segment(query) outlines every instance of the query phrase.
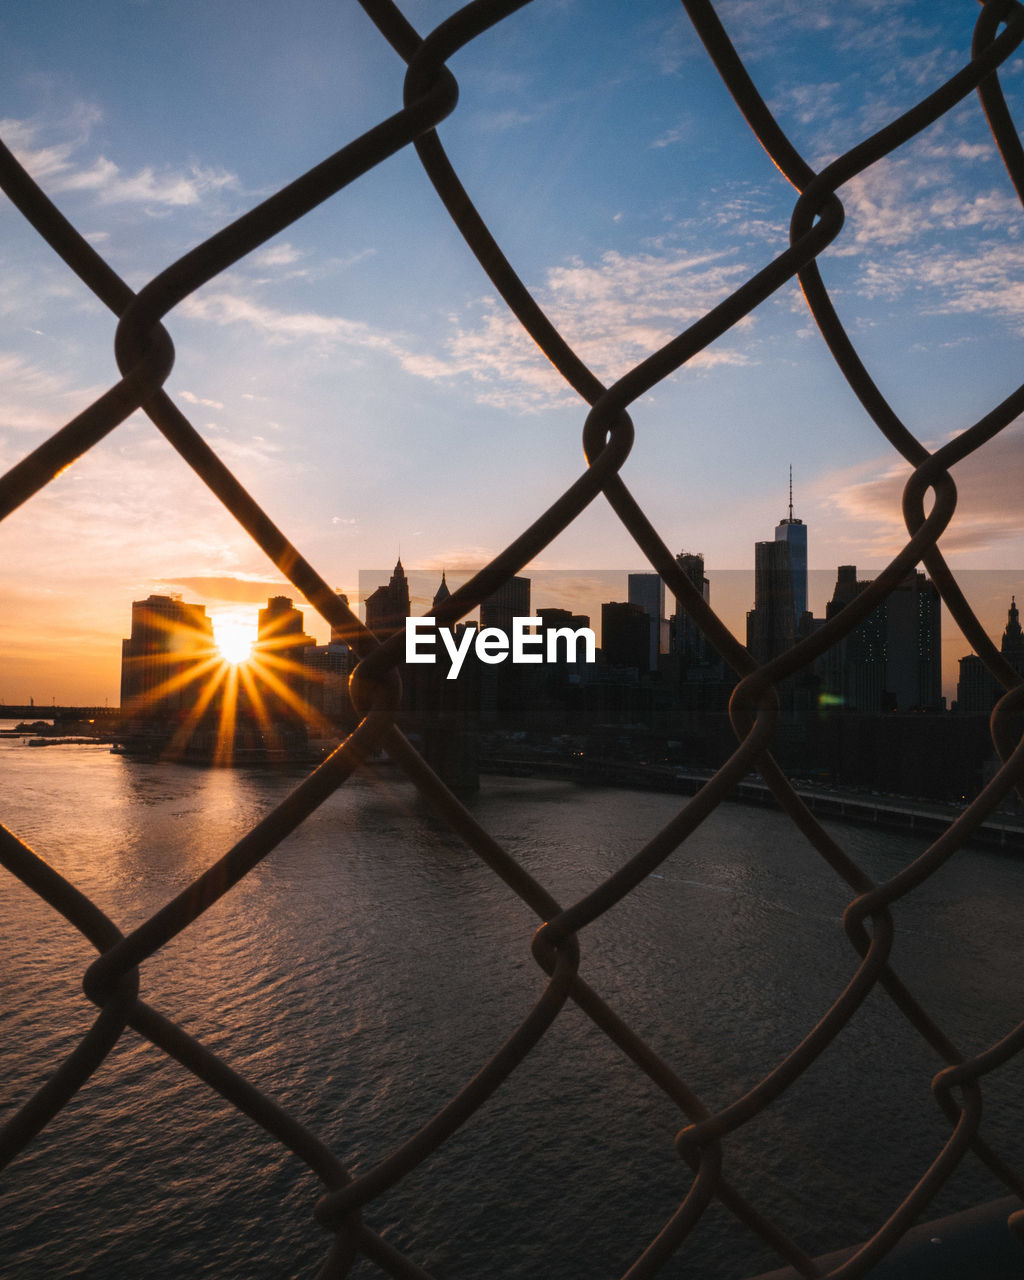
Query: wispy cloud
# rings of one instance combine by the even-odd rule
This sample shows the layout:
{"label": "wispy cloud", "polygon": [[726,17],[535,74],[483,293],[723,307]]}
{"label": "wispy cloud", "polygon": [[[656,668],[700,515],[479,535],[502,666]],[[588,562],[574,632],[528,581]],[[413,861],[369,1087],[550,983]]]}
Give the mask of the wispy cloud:
{"label": "wispy cloud", "polygon": [[838,82],[787,84],[775,90],[768,105],[781,120],[792,118],[804,125],[830,120],[842,110],[840,99],[842,87]]}
{"label": "wispy cloud", "polygon": [[188,390],[184,390],[178,393],[182,399],[191,404],[219,409],[223,409],[225,407],[222,402],[211,399],[200,397]]}
{"label": "wispy cloud", "polygon": [[[645,357],[662,347],[731,291],[745,269],[730,253],[621,254],[612,250],[592,264],[580,260],[550,270],[536,296],[569,343],[604,382],[614,381]],[[434,376],[468,375],[481,385],[479,397],[488,402],[536,409],[566,397],[565,384],[539,356],[517,322],[494,302],[486,301],[479,306],[480,319],[472,326],[461,323],[447,344],[446,355],[435,362]],[[706,351],[691,361],[692,368],[748,363],[748,357],[731,345]]]}
{"label": "wispy cloud", "polygon": [[[1019,512],[1021,481],[1020,455],[1024,442],[1024,421],[1019,420],[952,470],[958,493],[957,511],[940,544],[944,554],[961,556],[991,553],[995,547],[1021,539]],[[867,464],[848,474],[831,477],[832,506],[844,519],[854,522],[853,540],[864,549],[865,555],[892,556],[908,539],[901,512],[902,492],[911,473],[909,466],[901,461]]]}
{"label": "wispy cloud", "polygon": [[991,315],[1010,322],[1018,331],[1024,328],[1024,246],[1017,244],[987,243],[968,255],[949,250],[903,250],[886,259],[874,258],[865,266],[859,290],[868,298],[884,298],[891,301],[911,293],[918,295],[918,310],[923,314]]}
{"label": "wispy cloud", "polygon": [[250,260],[253,265],[260,267],[289,266],[300,260],[303,255],[300,250],[288,243],[283,242],[267,246],[257,251],[251,256]]}
{"label": "wispy cloud", "polygon": [[[885,159],[852,180],[840,190],[848,221],[834,252],[841,254],[860,252],[867,246],[893,247],[906,244],[924,235],[973,230],[1004,232],[1011,219],[1019,216],[1019,204],[1012,192],[1004,187],[981,188],[975,183],[956,183],[945,165],[923,166],[910,159]],[[967,161],[978,158],[975,147],[967,149]],[[952,148],[943,150],[943,154],[951,154]]]}
{"label": "wispy cloud", "polygon": [[240,283],[236,289],[210,288],[191,296],[180,305],[178,313],[191,319],[205,321],[224,326],[242,324],[252,327],[276,342],[303,341],[322,341],[332,344],[383,351],[401,358],[405,353],[395,340],[364,323],[341,316],[312,311],[289,311],[258,302],[243,292],[243,287]]}
{"label": "wispy cloud", "polygon": [[178,576],[167,576],[155,583],[154,590],[177,591],[201,598],[199,603],[262,604],[271,596],[283,594],[295,595],[295,588],[284,579],[267,577],[251,573],[240,573],[231,575],[212,576],[208,575]]}
{"label": "wispy cloud", "polygon": [[37,432],[54,430],[87,405],[93,397],[93,391],[73,387],[64,376],[40,368],[20,354],[0,351],[0,386],[3,396],[0,406],[0,431],[7,429],[19,432]]}
{"label": "wispy cloud", "polygon": [[94,194],[101,205],[127,202],[155,205],[181,206],[198,204],[212,191],[237,185],[234,176],[227,172],[194,165],[183,171],[168,169],[157,171],[148,166],[134,173],[125,173],[112,161],[100,155],[88,167],[76,169],[70,166],[52,176],[50,188],[59,192],[86,191]]}
{"label": "wispy cloud", "polygon": [[[232,173],[195,164],[177,168],[170,166],[146,166],[134,172],[127,172],[105,155],[86,155],[92,131],[102,118],[98,109],[82,103],[60,121],[4,119],[0,123],[0,135],[29,173],[53,192],[79,192],[91,194],[99,204],[129,203],[150,206],[195,206],[215,191],[238,188],[238,180]],[[49,141],[55,135],[61,135],[57,141]]]}
{"label": "wispy cloud", "polygon": [[[186,300],[178,311],[191,319],[222,325],[246,324],[276,343],[297,341],[378,353],[394,359],[407,373],[430,380],[465,379],[481,403],[530,412],[576,399],[522,329],[521,325],[494,299],[482,299],[470,307],[465,316],[451,316],[449,334],[432,350],[401,334],[389,334],[344,316],[274,308],[249,296],[240,282],[236,289],[207,289]],[[628,255],[610,251],[594,264],[578,260],[550,270],[536,295],[567,340],[602,380],[612,381],[673,338],[729,292],[745,270],[732,254],[651,253]],[[729,344],[699,354],[689,367],[705,370],[717,364],[748,364],[749,357]]]}
{"label": "wispy cloud", "polygon": [[693,123],[688,119],[663,132],[649,144],[652,149],[662,149],[689,140],[693,134]]}

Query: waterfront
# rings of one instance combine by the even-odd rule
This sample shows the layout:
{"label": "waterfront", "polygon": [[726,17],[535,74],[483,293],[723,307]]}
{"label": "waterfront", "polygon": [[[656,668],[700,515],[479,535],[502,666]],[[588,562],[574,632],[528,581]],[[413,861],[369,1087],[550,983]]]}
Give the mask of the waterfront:
{"label": "waterfront", "polygon": [[[466,1081],[523,1017],[542,986],[528,949],[536,920],[423,806],[410,786],[384,766],[353,779],[223,901],[142,969],[142,994],[324,1136],[350,1170],[365,1169],[391,1150]],[[87,1088],[7,1172],[0,1210],[10,1280],[58,1276],[167,1278],[193,1274],[254,1280],[314,1275],[326,1239],[309,1214],[320,1190],[306,1170],[130,1031]],[[690,1185],[671,1143],[683,1121],[596,1030],[570,1008],[483,1112],[414,1175],[366,1211],[367,1220],[438,1277],[617,1277],[650,1239]],[[722,1105],[776,1064],[840,990],[854,965],[838,919],[850,896],[779,813],[726,805],[626,901],[582,935],[582,973],[712,1106]],[[728,1175],[814,1251],[853,1242],[874,1229],[936,1152],[947,1131],[927,1089],[938,1064],[876,996],[806,1079],[726,1146]],[[0,742],[2,820],[128,930],[184,886],[286,793],[298,775],[129,762],[91,745],[32,751],[12,740]],[[972,848],[897,908],[896,966],[962,1048],[973,1052],[1019,1020],[1024,862]],[[581,896],[679,808],[680,797],[524,779],[487,778],[472,805],[476,817],[564,903]],[[6,877],[0,932],[5,1103],[25,1098],[92,1020],[79,990],[90,948],[42,903]],[[711,1212],[664,1275],[719,1280],[751,1274],[776,1263],[722,1212]],[[1010,1162],[1022,1163],[1022,1070],[1011,1064],[986,1090],[985,1129]],[[886,879],[922,849],[922,839],[852,827],[832,829],[875,879]],[[999,1185],[971,1167],[958,1176],[936,1211],[1002,1194]]]}

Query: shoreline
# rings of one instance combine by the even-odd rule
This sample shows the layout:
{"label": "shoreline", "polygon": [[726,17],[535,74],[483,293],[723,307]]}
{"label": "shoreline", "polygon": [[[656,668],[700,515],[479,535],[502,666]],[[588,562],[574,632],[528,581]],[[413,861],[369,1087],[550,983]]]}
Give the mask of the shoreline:
{"label": "shoreline", "polygon": [[[606,787],[652,791],[693,797],[711,776],[710,772],[697,773],[676,767],[601,760],[584,762],[503,758],[480,760],[480,774],[575,782],[583,786]],[[908,797],[881,796],[831,789],[795,786],[797,794],[815,816],[898,832],[937,836],[946,830],[967,808]],[[964,844],[1024,853],[1024,817],[996,813],[989,816]],[[765,782],[748,777],[730,791],[727,801],[781,810]]]}

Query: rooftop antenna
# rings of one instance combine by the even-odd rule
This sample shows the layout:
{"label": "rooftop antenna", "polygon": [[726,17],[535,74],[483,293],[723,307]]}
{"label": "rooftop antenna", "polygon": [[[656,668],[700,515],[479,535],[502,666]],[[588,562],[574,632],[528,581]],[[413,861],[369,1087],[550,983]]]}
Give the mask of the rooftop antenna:
{"label": "rooftop antenna", "polygon": [[793,520],[793,503],[792,480],[792,463],[789,466],[789,519],[791,523]]}

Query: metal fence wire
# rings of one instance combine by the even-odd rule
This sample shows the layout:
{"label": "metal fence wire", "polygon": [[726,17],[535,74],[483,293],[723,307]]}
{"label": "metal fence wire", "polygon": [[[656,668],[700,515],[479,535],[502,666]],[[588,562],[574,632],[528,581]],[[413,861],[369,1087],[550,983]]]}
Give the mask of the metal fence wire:
{"label": "metal fence wire", "polygon": [[[841,237],[844,186],[976,93],[1017,195],[1024,200],[1024,153],[1001,91],[998,70],[1024,40],[1024,7],[1008,0],[986,0],[978,10],[973,43],[956,75],[817,172],[794,147],[767,106],[708,0],[682,0],[687,14],[750,129],[795,191],[788,246],[711,310],[613,384],[605,387],[553,325],[503,254],[454,170],[435,129],[456,106],[457,85],[445,62],[524,6],[527,0],[474,0],[422,38],[391,0],[359,0],[405,67],[403,106],[133,291],[62,214],[6,148],[0,147],[0,187],[46,242],[117,317],[115,351],[122,379],[0,478],[0,513],[4,518],[140,409],[327,624],[351,636],[361,660],[350,681],[359,727],[281,803],[185,890],[128,934],[9,830],[0,831],[3,867],[78,929],[100,954],[84,974],[84,989],[99,1011],[80,1043],[0,1131],[0,1158],[9,1163],[71,1101],[129,1028],[180,1063],[302,1160],[323,1185],[314,1217],[331,1235],[321,1276],[344,1276],[361,1256],[392,1277],[427,1275],[369,1225],[375,1199],[425,1161],[479,1111],[572,1003],[679,1109],[678,1156],[692,1171],[683,1201],[625,1274],[632,1279],[656,1275],[672,1256],[685,1256],[687,1238],[711,1205],[726,1209],[800,1276],[861,1277],[900,1240],[969,1152],[982,1161],[1015,1196],[1024,1197],[1024,1178],[1007,1164],[981,1125],[982,1081],[1024,1048],[1024,1022],[978,1053],[966,1054],[941,1028],[889,964],[894,938],[892,907],[945,865],[1022,776],[1024,745],[1013,742],[1011,719],[1024,703],[1020,678],[989,639],[943,559],[939,543],[957,504],[951,468],[982,448],[1024,411],[1024,384],[944,446],[930,453],[896,414],[860,359],[818,270],[818,257]],[[402,636],[379,644],[250,495],[162,389],[175,355],[162,319],[202,286],[398,151],[410,145],[468,248],[521,325],[587,406],[582,431],[587,466],[553,504],[437,610],[438,621],[451,626],[535,558],[596,499],[603,499],[709,640],[741,678],[731,703],[736,749],[704,787],[650,840],[586,896],[565,906],[493,839],[433,773],[395,724],[401,703]],[[421,1130],[355,1178],[326,1143],[138,995],[141,968],[250,872],[381,747],[449,828],[538,918],[531,951],[543,978],[536,1005],[500,1048]],[[774,660],[760,667],[700,596],[619,476],[634,437],[629,407],[740,322],[775,291],[794,279],[843,377],[880,433],[913,469],[903,493],[906,544],[872,583],[834,618]],[[754,1087],[713,1109],[587,983],[579,960],[585,931],[676,851],[750,770],[759,770],[780,806],[850,894],[842,921],[851,947],[847,985],[806,1034]],[[885,883],[875,884],[806,808],[770,754],[779,713],[776,686],[848,636],[919,563],[925,566],[962,633],[1006,691],[992,716],[992,737],[1003,764],[981,793],[924,852]],[[931,1082],[935,1099],[948,1121],[948,1137],[917,1183],[856,1253],[826,1271],[727,1178],[723,1164],[731,1136],[767,1111],[849,1027],[855,1011],[873,991],[883,991],[916,1034],[946,1065]]]}

